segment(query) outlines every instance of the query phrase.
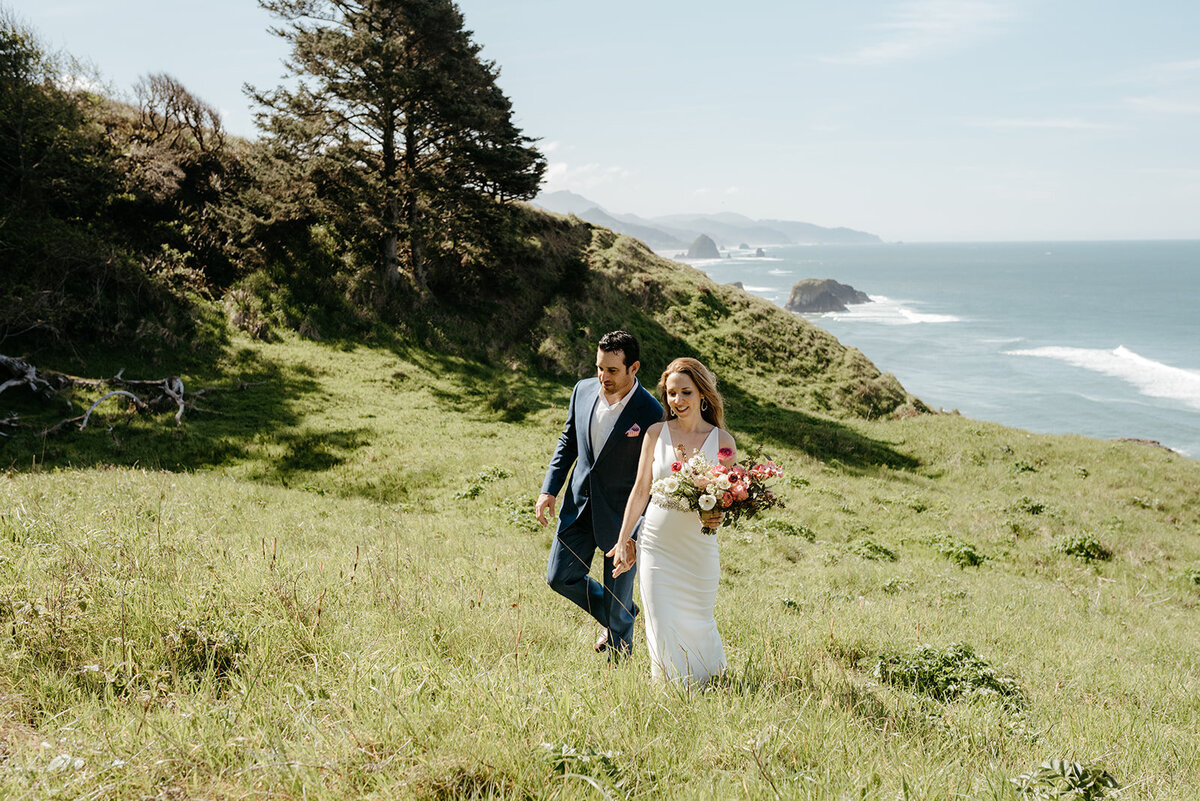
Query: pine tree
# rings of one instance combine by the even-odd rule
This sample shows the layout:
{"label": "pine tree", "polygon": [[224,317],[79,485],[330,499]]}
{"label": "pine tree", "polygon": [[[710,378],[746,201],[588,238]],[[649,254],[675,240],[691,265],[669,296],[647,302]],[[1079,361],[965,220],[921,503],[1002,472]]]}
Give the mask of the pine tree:
{"label": "pine tree", "polygon": [[261,0],[259,4],[284,22],[272,31],[292,43],[288,68],[296,84],[266,92],[249,91],[264,107],[259,123],[293,158],[340,162],[358,176],[355,189],[344,188],[336,204],[343,209],[343,220],[376,238],[383,286],[392,288],[406,273],[421,292],[429,288],[429,268],[424,253],[428,220],[467,215],[480,203],[529,198],[535,194],[545,167],[544,158],[513,123],[511,104],[497,85],[497,66],[480,58],[480,46],[474,43],[456,4],[449,0]]}

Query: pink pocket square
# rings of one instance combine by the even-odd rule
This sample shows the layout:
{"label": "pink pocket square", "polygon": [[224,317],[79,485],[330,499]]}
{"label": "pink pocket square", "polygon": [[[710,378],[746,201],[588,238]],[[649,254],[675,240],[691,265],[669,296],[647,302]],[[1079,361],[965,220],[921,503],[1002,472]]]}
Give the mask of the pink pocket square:
{"label": "pink pocket square", "polygon": [[641,432],[641,428],[639,424],[634,424],[625,434],[625,436],[630,437],[637,437]]}

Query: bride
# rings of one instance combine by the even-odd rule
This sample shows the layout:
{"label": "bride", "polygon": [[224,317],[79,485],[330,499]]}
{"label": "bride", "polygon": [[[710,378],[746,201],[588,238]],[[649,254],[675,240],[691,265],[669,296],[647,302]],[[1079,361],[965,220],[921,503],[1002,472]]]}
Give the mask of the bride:
{"label": "bride", "polygon": [[[723,429],[723,402],[712,373],[699,360],[683,357],[670,363],[658,381],[658,391],[667,419],[650,427],[643,441],[636,481],[627,503],[617,544],[608,555],[614,559],[614,578],[637,564],[653,677],[698,685],[725,671],[727,664],[714,613],[720,566],[716,535],[702,534],[701,525],[714,529],[722,517],[719,511],[699,514],[670,506],[671,498],[650,495],[651,482],[671,474],[673,462],[685,460],[700,451],[709,463],[732,465],[736,457],[733,437]],[[632,539],[633,530],[644,509],[645,517],[637,542]]]}

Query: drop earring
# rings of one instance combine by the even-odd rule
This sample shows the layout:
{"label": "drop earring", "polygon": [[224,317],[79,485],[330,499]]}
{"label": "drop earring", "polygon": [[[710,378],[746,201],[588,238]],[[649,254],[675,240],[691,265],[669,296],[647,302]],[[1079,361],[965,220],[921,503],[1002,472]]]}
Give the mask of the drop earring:
{"label": "drop earring", "polygon": [[708,403],[706,398],[702,398],[701,404],[701,408],[702,412],[708,410]]}

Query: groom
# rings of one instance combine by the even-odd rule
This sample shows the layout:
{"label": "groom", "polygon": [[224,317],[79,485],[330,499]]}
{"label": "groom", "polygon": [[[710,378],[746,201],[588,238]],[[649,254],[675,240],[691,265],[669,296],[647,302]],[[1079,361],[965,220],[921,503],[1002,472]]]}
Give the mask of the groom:
{"label": "groom", "polygon": [[607,648],[610,658],[631,653],[635,607],[632,600],[635,570],[612,579],[612,557],[604,557],[603,586],[588,574],[596,548],[605,554],[616,545],[628,497],[635,480],[645,430],[663,418],[663,408],[635,378],[640,366],[640,350],[636,337],[622,330],[605,334],[599,342],[596,359],[597,378],[578,381],[571,396],[566,423],[556,446],[536,506],[537,519],[545,527],[547,514],[554,515],[555,498],[571,473],[548,563],[547,580],[550,587],[592,615],[606,629],[596,644],[597,651]]}

